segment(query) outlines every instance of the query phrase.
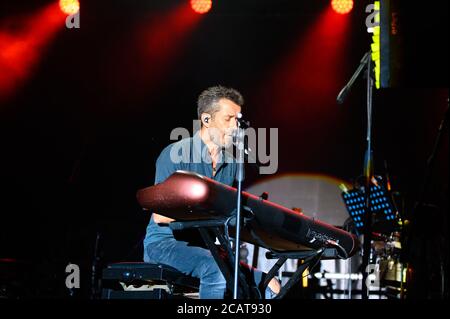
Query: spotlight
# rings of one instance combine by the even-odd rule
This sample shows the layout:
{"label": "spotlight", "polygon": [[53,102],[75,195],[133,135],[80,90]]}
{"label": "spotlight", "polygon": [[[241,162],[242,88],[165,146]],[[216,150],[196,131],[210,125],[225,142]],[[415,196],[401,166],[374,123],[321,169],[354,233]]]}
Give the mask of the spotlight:
{"label": "spotlight", "polygon": [[207,13],[211,9],[212,5],[212,0],[190,0],[191,7],[196,13],[203,14]]}
{"label": "spotlight", "polygon": [[60,0],[59,2],[59,6],[61,10],[64,14],[71,15],[76,14],[79,10],[80,9],[80,5],[78,0]]}
{"label": "spotlight", "polygon": [[332,0],[331,3],[331,5],[334,11],[339,14],[346,14],[350,12],[352,10],[353,6],[353,0]]}

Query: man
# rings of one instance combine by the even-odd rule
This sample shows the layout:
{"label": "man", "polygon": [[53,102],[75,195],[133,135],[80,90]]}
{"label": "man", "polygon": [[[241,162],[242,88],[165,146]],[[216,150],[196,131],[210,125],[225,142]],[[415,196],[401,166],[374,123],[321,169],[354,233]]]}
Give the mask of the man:
{"label": "man", "polygon": [[[183,170],[195,172],[231,186],[235,182],[236,164],[225,150],[232,145],[232,135],[237,126],[237,114],[241,112],[241,107],[244,102],[240,93],[233,89],[219,86],[206,89],[199,97],[197,113],[201,123],[201,129],[191,138],[187,138],[167,146],[161,153],[156,162],[155,184],[161,183],[177,170]],[[200,289],[199,294],[201,299],[223,299],[226,289],[226,282],[210,251],[204,248],[190,245],[188,242],[177,240],[170,228],[157,225],[163,223],[169,223],[175,220],[153,212],[144,242],[144,261],[163,264],[171,266],[186,274],[200,279]],[[281,289],[277,280],[272,279],[266,292],[266,298],[270,298]],[[180,149],[189,150],[183,161],[174,161],[174,151]],[[262,280],[262,273],[257,270],[252,270],[256,285]]]}

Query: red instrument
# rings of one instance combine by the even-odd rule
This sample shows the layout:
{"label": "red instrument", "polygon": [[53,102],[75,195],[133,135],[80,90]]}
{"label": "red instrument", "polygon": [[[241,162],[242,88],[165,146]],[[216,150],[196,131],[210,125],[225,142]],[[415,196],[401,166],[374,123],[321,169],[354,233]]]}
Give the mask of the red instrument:
{"label": "red instrument", "polygon": [[[350,256],[355,252],[358,246],[357,238],[348,232],[277,204],[243,191],[242,200],[244,210],[243,214],[246,219],[246,226],[241,229],[241,236],[243,241],[261,245],[261,239],[266,248],[276,251],[296,251],[316,249],[333,246],[345,251],[345,255]],[[162,183],[138,191],[137,196],[138,201],[142,207],[180,221],[214,219],[233,216],[236,203],[237,190],[233,188],[201,175],[185,171],[177,171]]]}

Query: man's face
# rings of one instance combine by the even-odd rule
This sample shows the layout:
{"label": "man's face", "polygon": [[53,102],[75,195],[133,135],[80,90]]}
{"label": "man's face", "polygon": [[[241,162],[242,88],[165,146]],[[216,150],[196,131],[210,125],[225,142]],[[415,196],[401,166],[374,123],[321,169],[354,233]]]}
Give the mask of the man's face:
{"label": "man's face", "polygon": [[218,103],[220,106],[219,110],[213,116],[211,120],[211,124],[208,131],[211,139],[214,143],[220,147],[229,148],[232,144],[232,136],[234,131],[237,127],[237,114],[241,111],[241,107],[232,101],[224,98],[218,101]]}

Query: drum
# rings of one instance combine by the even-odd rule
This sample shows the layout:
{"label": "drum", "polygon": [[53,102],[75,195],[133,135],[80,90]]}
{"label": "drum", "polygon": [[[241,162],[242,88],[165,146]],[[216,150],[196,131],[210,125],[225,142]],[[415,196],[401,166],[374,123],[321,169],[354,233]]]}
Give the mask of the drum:
{"label": "drum", "polygon": [[389,236],[385,242],[385,245],[383,253],[380,257],[380,279],[381,285],[387,289],[394,290],[400,292],[406,280],[406,266],[400,262],[401,246],[400,237],[399,233],[394,233]]}

